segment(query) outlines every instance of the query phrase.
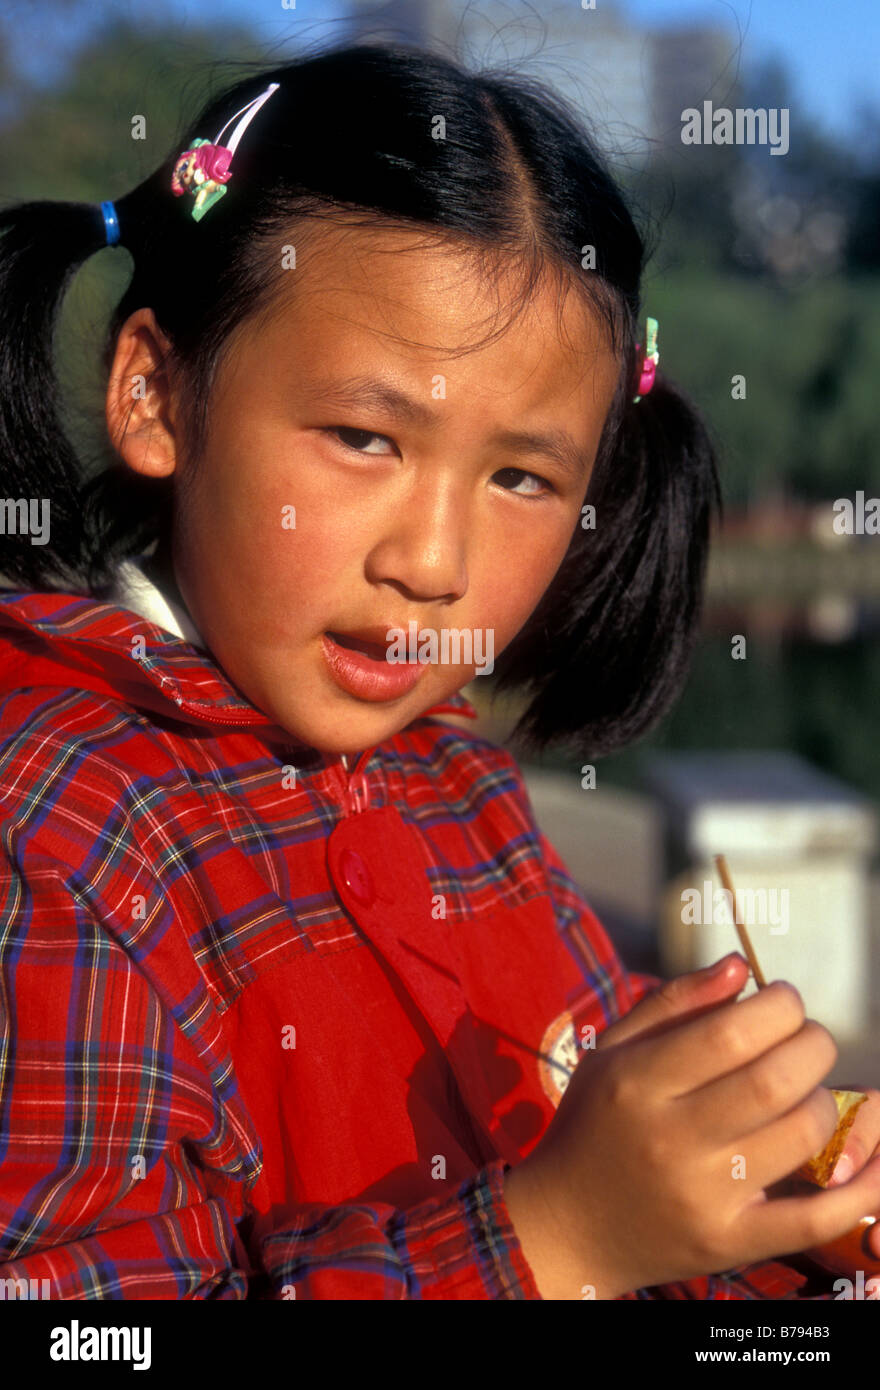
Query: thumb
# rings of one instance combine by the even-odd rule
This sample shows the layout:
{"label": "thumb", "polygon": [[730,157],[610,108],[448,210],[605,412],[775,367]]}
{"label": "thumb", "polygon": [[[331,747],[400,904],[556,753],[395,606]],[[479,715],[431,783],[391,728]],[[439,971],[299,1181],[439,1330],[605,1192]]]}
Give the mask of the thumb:
{"label": "thumb", "polygon": [[625,1017],[607,1028],[597,1037],[596,1050],[615,1046],[638,1037],[643,1038],[683,1023],[735,998],[744,987],[749,977],[749,965],[741,954],[733,952],[711,966],[666,981],[636,1004]]}

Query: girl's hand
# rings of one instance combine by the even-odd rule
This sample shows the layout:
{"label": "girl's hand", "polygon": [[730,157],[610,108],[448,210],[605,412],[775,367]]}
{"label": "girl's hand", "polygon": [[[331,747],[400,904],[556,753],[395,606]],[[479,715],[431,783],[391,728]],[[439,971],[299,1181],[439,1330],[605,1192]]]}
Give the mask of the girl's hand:
{"label": "girl's hand", "polygon": [[514,1228],[522,1211],[529,1244],[522,1243],[544,1297],[581,1297],[581,1292],[563,1293],[556,1269],[564,1270],[566,1289],[575,1275],[600,1298],[612,1298],[635,1288],[694,1278],[821,1245],[850,1230],[864,1214],[880,1206],[880,1158],[843,1187],[807,1196],[768,1200],[765,1190],[788,1175],[827,1144],[837,1125],[834,1097],[820,1083],[837,1059],[830,1033],[805,1017],[801,999],[794,987],[779,981],[738,1004],[734,1001],[749,976],[746,962],[736,954],[714,968],[669,981],[602,1034],[596,1050],[584,1052],[545,1135],[516,1172]]}

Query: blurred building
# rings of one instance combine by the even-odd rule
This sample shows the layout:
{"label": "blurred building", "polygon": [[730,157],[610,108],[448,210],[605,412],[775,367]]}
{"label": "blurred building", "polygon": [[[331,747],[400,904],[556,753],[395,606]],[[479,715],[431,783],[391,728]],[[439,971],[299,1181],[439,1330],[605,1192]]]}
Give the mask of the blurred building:
{"label": "blurred building", "polygon": [[688,25],[655,30],[651,37],[653,86],[651,103],[654,136],[662,146],[681,148],[682,111],[690,107],[702,111],[704,101],[711,100],[715,106],[735,107],[738,103],[733,77],[735,67],[731,62],[731,43],[729,34],[718,26]]}

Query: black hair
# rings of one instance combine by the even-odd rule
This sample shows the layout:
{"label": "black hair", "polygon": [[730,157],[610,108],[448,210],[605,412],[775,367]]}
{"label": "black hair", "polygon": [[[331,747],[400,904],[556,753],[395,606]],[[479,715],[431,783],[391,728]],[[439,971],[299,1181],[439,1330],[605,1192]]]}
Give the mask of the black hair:
{"label": "black hair", "polygon": [[[524,303],[547,270],[586,296],[602,317],[621,370],[585,500],[596,507],[596,528],[577,526],[561,568],[526,625],[495,663],[494,690],[521,688],[531,696],[514,734],[535,748],[566,741],[594,755],[618,748],[647,732],[670,706],[685,680],[697,631],[712,509],[721,506],[714,444],[694,404],[659,369],[652,392],[633,404],[645,243],[594,138],[568,103],[533,78],[502,72],[470,72],[452,60],[408,45],[368,43],[343,45],[248,75],[212,99],[181,131],[165,161],[149,178],[115,201],[121,244],[133,258],[133,276],[113,315],[103,353],[108,371],[121,325],[136,308],[150,306],[168,341],[192,408],[186,416],[187,447],[198,460],[207,427],[212,381],[235,328],[272,310],[282,276],[279,248],[302,222],[399,227],[472,248],[489,275],[501,263],[521,269]],[[73,273],[107,242],[100,204],[38,201],[0,211],[0,487],[8,499],[42,497],[51,503],[51,543],[33,546],[24,534],[3,537],[0,570],[12,584],[107,596],[115,564],[167,535],[174,515],[174,479],[144,479],[118,459],[88,482],[60,421],[52,353],[56,316]],[[233,115],[271,83],[280,83],[244,135],[224,197],[198,223],[190,216],[191,196],[175,197],[169,189],[176,160],[196,136],[211,141]],[[431,138],[437,116],[445,119],[445,138]]]}

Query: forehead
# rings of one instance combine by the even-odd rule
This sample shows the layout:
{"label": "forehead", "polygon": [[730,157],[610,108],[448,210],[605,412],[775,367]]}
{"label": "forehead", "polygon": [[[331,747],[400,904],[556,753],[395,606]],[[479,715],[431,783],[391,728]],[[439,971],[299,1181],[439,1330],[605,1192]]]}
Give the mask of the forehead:
{"label": "forehead", "polygon": [[460,392],[515,393],[516,402],[561,403],[576,394],[582,408],[585,383],[597,407],[608,409],[621,367],[612,349],[606,319],[577,280],[543,260],[529,266],[495,248],[487,249],[431,231],[384,226],[339,226],[302,223],[288,244],[296,246],[295,266],[280,272],[271,297],[259,312],[241,326],[242,346],[250,345],[264,372],[266,360],[289,362],[305,384],[363,370],[364,364],[419,376],[429,367],[452,375]]}

